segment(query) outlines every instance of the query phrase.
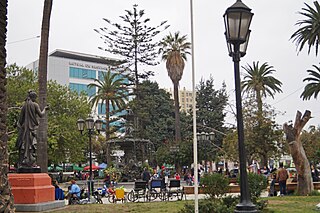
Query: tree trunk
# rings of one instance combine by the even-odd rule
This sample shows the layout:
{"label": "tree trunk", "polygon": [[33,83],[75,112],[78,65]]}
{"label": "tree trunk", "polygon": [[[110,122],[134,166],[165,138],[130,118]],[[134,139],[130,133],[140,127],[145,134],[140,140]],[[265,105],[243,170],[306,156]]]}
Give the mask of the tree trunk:
{"label": "tree trunk", "polygon": [[109,120],[110,116],[110,111],[109,100],[106,100],[106,152],[107,164],[110,165],[111,165],[111,160],[112,162],[111,156],[111,152],[110,148],[111,148],[109,141],[108,143],[110,136],[110,124]]}
{"label": "tree trunk", "polygon": [[[44,3],[43,16],[41,34],[40,54],[39,57],[38,79],[39,87],[39,103],[41,110],[47,105],[47,70],[48,50],[49,36],[50,20],[53,0],[45,0]],[[40,167],[42,172],[47,173],[48,159],[47,146],[48,120],[47,115],[45,115],[39,119],[40,123],[39,122],[38,136],[37,159],[37,163]]]}
{"label": "tree trunk", "polygon": [[15,212],[14,206],[14,201],[13,196],[11,192],[11,188],[8,181],[9,162],[8,151],[8,139],[6,121],[7,123],[7,104],[6,81],[6,72],[5,68],[6,62],[6,51],[5,46],[6,42],[7,22],[7,12],[8,0],[0,0],[0,113],[0,173],[0,212],[4,212],[7,213],[11,212]]}
{"label": "tree trunk", "polygon": [[178,83],[173,83],[174,85],[174,95],[175,111],[175,139],[176,143],[179,143],[181,140],[181,134],[180,121],[179,104],[179,96]]}
{"label": "tree trunk", "polygon": [[286,141],[288,142],[291,155],[297,171],[297,191],[298,195],[306,195],[310,194],[313,189],[313,183],[312,181],[310,165],[308,160],[301,142],[300,135],[303,128],[308,121],[311,117],[311,111],[306,110],[302,118],[301,119],[302,113],[298,110],[295,118],[294,127],[285,123],[283,127],[284,131],[286,135]]}

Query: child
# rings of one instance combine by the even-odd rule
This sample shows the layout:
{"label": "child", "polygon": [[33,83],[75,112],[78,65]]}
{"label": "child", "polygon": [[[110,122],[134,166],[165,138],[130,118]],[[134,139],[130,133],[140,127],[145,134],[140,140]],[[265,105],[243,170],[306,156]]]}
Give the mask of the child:
{"label": "child", "polygon": [[275,173],[272,173],[271,177],[272,179],[270,185],[270,191],[269,196],[277,196],[277,191],[275,189],[276,175]]}

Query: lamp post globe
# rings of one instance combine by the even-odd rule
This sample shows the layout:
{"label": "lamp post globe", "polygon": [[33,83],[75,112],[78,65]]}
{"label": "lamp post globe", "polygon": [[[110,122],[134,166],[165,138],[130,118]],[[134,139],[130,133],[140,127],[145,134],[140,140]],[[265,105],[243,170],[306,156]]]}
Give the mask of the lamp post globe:
{"label": "lamp post globe", "polygon": [[253,14],[250,8],[245,5],[241,0],[237,0],[232,6],[227,9],[224,15],[225,30],[226,30],[225,34],[228,48],[229,56],[231,56],[233,60],[234,64],[235,88],[236,94],[236,101],[237,123],[238,143],[239,151],[240,173],[240,203],[236,207],[235,212],[239,212],[243,213],[248,212],[249,213],[257,212],[255,205],[251,202],[249,193],[248,184],[247,172],[246,167],[246,155],[244,141],[244,132],[242,110],[242,106],[240,82],[240,74],[239,67],[240,58],[246,54],[246,51],[251,30],[249,30]]}

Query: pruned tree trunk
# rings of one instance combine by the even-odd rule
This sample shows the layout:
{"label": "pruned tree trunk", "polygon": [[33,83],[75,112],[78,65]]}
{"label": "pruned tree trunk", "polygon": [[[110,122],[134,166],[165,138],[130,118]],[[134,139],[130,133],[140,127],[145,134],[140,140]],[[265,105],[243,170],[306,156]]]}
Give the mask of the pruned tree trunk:
{"label": "pruned tree trunk", "polygon": [[313,189],[314,189],[312,180],[311,173],[310,165],[303,147],[301,142],[300,135],[303,128],[308,121],[311,117],[311,111],[306,110],[303,116],[301,112],[297,111],[296,117],[295,119],[294,126],[285,123],[283,127],[284,131],[286,135],[286,140],[289,145],[289,149],[293,159],[297,172],[297,191],[298,195],[306,195],[310,194]]}

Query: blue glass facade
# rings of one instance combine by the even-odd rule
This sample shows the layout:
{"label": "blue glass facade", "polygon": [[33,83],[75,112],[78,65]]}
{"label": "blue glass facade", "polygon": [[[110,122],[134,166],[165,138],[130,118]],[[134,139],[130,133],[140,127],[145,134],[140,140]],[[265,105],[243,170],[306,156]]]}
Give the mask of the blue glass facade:
{"label": "blue glass facade", "polygon": [[[124,82],[122,83],[128,83],[129,82],[128,79],[123,76],[123,75],[120,74],[116,76],[115,79],[116,80],[120,78],[124,78]],[[98,72],[98,79],[102,81],[103,80],[103,76],[105,72],[106,73],[107,72],[99,71]]]}
{"label": "blue glass facade", "polygon": [[70,89],[79,93],[78,94],[82,93],[80,92],[84,92],[89,96],[91,96],[95,94],[96,92],[96,88],[93,88],[95,87],[89,89],[87,86],[88,85],[75,83],[70,83],[69,86]]}
{"label": "blue glass facade", "polygon": [[83,79],[95,79],[96,77],[96,71],[94,70],[79,68],[73,67],[69,67],[69,77]]}

